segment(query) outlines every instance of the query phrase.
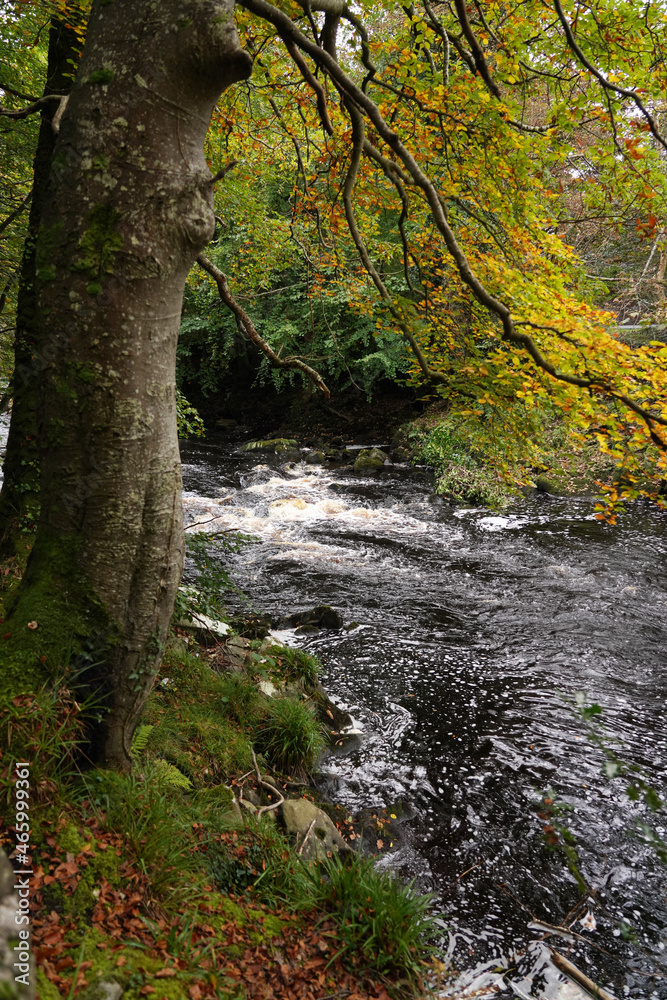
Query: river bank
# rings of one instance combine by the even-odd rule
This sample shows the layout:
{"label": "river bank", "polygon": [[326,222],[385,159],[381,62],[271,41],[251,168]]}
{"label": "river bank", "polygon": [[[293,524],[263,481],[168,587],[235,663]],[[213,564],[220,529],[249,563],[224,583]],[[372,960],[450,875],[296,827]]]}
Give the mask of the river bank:
{"label": "river bank", "polygon": [[[239,450],[240,441],[190,442],[183,450],[186,519],[206,522],[208,530],[240,530],[255,539],[230,560],[236,580],[272,620],[322,602],[333,606],[353,628],[292,635],[290,642],[321,658],[325,685],[363,731],[354,743],[326,758],[320,781],[325,794],[354,813],[403,803],[401,837],[384,846],[378,864],[436,894],[447,927],[444,945],[454,967],[468,973],[460,988],[497,987],[509,996],[515,987],[555,997],[559,983],[543,933],[531,929],[528,911],[544,922],[557,925],[575,907],[574,919],[584,919],[587,907],[562,847],[548,844],[541,815],[551,792],[576,843],[594,904],[596,927],[589,946],[578,938],[571,959],[612,993],[640,998],[661,996],[660,942],[667,920],[661,896],[665,875],[649,848],[637,844],[628,832],[643,814],[603,772],[604,754],[590,742],[574,703],[578,690],[603,707],[602,722],[625,740],[624,752],[661,789],[664,729],[657,686],[665,670],[663,605],[667,591],[654,553],[666,551],[663,514],[639,504],[613,528],[595,520],[595,502],[534,493],[499,512],[471,504],[454,505],[434,493],[432,473],[398,462],[370,475],[357,474],[351,464],[313,465],[270,452]],[[638,944],[614,936],[623,921],[631,921]],[[619,956],[601,965],[596,945]]]}
{"label": "river bank", "polygon": [[[317,805],[307,776],[326,740],[313,705],[332,731],[334,710],[317,682],[317,661],[295,650],[231,634],[205,647],[177,628],[133,742],[133,776],[98,770],[77,773],[76,744],[87,708],[73,701],[65,675],[54,689],[19,699],[0,721],[13,729],[12,750],[30,756],[34,811],[31,834],[30,914],[38,993],[41,1000],[65,996],[93,1000],[135,1000],[154,995],[157,1000],[247,997],[296,997],[312,1000],[332,994],[376,1000],[422,992],[422,977],[435,969],[427,964],[431,932],[427,901],[413,896],[351,848],[363,832],[346,810]],[[10,849],[11,836],[3,831],[2,847]]]}

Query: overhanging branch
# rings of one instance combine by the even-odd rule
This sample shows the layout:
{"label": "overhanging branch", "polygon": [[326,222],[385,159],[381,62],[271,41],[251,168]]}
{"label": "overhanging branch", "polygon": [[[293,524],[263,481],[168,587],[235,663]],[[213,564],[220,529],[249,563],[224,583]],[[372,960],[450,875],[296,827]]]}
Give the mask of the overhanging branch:
{"label": "overhanging branch", "polygon": [[285,369],[295,369],[304,373],[307,377],[323,394],[326,398],[330,398],[330,392],[319,373],[305,363],[302,359],[294,357],[280,358],[261,336],[248,315],[231,294],[227,280],[226,275],[204,255],[200,254],[197,258],[197,263],[215,280],[220,297],[225,304],[234,314],[241,328],[252,342],[257,346],[268,359],[273,366]]}

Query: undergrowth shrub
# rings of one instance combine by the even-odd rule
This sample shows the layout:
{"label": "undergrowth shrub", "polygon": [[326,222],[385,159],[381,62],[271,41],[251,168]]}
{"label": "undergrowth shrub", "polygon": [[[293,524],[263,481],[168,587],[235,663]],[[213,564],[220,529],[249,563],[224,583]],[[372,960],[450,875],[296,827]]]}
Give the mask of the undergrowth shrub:
{"label": "undergrowth shrub", "polygon": [[79,748],[85,741],[84,707],[75,698],[63,674],[41,689],[36,695],[26,694],[15,697],[0,712],[0,815],[9,807],[13,791],[13,772],[15,761],[28,761],[30,765],[31,794],[37,801],[46,802],[55,795],[58,785],[74,768]]}
{"label": "undergrowth shrub", "polygon": [[255,743],[262,753],[266,755],[275,767],[287,773],[312,769],[325,745],[325,740],[322,729],[315,717],[313,707],[309,704],[299,700],[290,698],[278,698],[268,706],[256,736]]}
{"label": "undergrowth shrub", "polygon": [[355,964],[361,955],[374,970],[416,991],[419,987],[428,961],[435,953],[434,939],[439,927],[439,920],[430,913],[432,896],[414,894],[412,886],[397,881],[389,873],[376,870],[373,859],[357,855],[349,862],[344,862],[336,855],[306,870],[309,894],[312,904],[333,915],[340,936],[338,953]]}
{"label": "undergrowth shrub", "polygon": [[210,842],[207,851],[207,861],[210,874],[220,892],[238,894],[248,893],[260,901],[268,904],[287,903],[296,908],[311,906],[309,880],[305,866],[291,848],[284,834],[269,820],[249,817],[243,832],[226,835]]}

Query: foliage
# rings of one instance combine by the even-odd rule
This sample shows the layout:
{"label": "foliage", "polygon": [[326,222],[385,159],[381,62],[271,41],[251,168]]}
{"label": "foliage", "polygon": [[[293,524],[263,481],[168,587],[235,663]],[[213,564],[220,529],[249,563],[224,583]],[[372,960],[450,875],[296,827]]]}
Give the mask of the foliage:
{"label": "foliage", "polygon": [[297,699],[287,697],[274,699],[266,711],[256,737],[257,746],[271,761],[274,766],[286,773],[291,773],[302,769],[311,770],[325,745],[322,729],[316,720],[312,706]]}
{"label": "foliage", "polygon": [[85,775],[82,781],[82,794],[102,812],[107,828],[121,831],[131,851],[140,861],[141,867],[148,877],[156,895],[167,901],[186,892],[193,898],[199,893],[203,879],[201,859],[197,855],[192,836],[191,818],[179,791],[172,787],[166,787],[159,769],[153,774],[150,768],[140,777],[119,774],[109,771],[95,771]]}
{"label": "foliage", "polygon": [[394,879],[389,873],[378,871],[374,866],[373,859],[357,856],[348,864],[335,856],[308,870],[311,897],[317,906],[335,913],[340,936],[340,951],[347,959],[357,963],[360,957],[383,974],[417,988],[424,973],[426,959],[434,953],[432,941],[439,923],[430,913],[431,897],[415,895],[412,885],[406,886]]}
{"label": "foliage", "polygon": [[9,802],[13,786],[12,775],[14,761],[27,760],[31,762],[31,785],[34,795],[47,802],[56,786],[74,768],[79,748],[85,741],[85,708],[75,699],[70,682],[74,679],[61,672],[35,695],[27,694],[16,697],[0,710],[0,762],[3,766],[0,775],[0,795]]}
{"label": "foliage", "polygon": [[299,649],[275,645],[266,650],[265,660],[274,673],[287,683],[297,682],[308,691],[317,683],[321,669],[320,661],[303,650]]}
{"label": "foliage", "polygon": [[225,565],[225,557],[230,554],[240,552],[243,546],[253,541],[253,537],[239,532],[213,532],[186,530],[186,579],[194,577],[195,586],[180,588],[176,599],[174,611],[175,620],[179,620],[192,614],[200,614],[226,621],[226,613],[223,601],[225,593],[232,592],[240,596],[244,596],[242,591],[234,582]]}
{"label": "foliage", "polygon": [[177,389],[176,393],[177,419],[178,432],[180,437],[202,437],[205,432],[203,421],[195,407],[189,404],[187,400],[181,391]]}
{"label": "foliage", "polygon": [[276,824],[265,819],[258,821],[250,817],[242,834],[234,838],[234,848],[230,849],[229,838],[212,841],[208,847],[207,860],[210,872],[218,889],[223,892],[239,895],[250,891],[251,898],[272,904],[289,901],[298,909],[311,907],[310,882],[304,865],[291,848],[284,834],[277,828]]}
{"label": "foliage", "polygon": [[[582,57],[611,75],[612,87],[601,85],[588,68],[572,73],[573,51],[564,29],[554,30],[552,13],[535,2],[511,12],[488,0],[464,23],[458,9],[405,8],[405,16],[379,0],[364,7],[364,29],[355,15],[339,57],[338,89],[365,74],[365,93],[404,144],[401,150],[383,130],[374,111],[364,137],[372,147],[352,169],[349,154],[354,117],[333,87],[318,94],[286,54],[267,20],[285,26],[278,13],[238,16],[244,44],[257,55],[253,80],[225,94],[215,115],[207,152],[213,165],[231,155],[239,160],[215,195],[223,228],[218,238],[218,262],[232,274],[237,291],[275,346],[305,352],[310,363],[329,363],[314,350],[319,302],[343,296],[359,319],[370,323],[380,356],[387,358],[391,342],[417,350],[408,365],[411,382],[445,399],[459,423],[467,425],[504,478],[527,478],[539,452],[540,427],[557,412],[574,434],[590,434],[624,472],[623,491],[633,497],[666,469],[658,426],[663,423],[667,353],[659,342],[632,347],[616,336],[613,315],[598,310],[594,303],[606,300],[619,268],[593,273],[599,244],[611,230],[621,248],[633,226],[638,261],[663,261],[661,218],[666,188],[660,135],[637,110],[628,86],[660,95],[664,17],[655,11],[641,13],[599,0],[594,11],[569,3],[562,23],[575,23]],[[305,295],[310,308],[295,339],[289,311],[290,297]],[[324,73],[329,72],[306,32],[293,38]],[[446,224],[435,219],[431,189],[447,211]],[[272,301],[283,326],[274,329],[266,311]],[[287,269],[297,253],[306,280]],[[406,369],[406,360],[384,370],[394,378]],[[323,129],[322,99],[333,129]],[[617,501],[619,488],[609,488],[610,503]],[[619,39],[633,37],[632,54]],[[353,205],[340,197],[352,189]]]}

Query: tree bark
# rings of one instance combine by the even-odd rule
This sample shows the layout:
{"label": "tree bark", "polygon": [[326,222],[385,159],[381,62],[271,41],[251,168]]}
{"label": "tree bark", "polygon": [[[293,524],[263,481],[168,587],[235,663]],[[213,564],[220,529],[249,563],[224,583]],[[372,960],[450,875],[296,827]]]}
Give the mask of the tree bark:
{"label": "tree bark", "polygon": [[41,328],[48,362],[40,373],[39,397],[41,514],[33,550],[7,622],[14,677],[36,668],[41,653],[62,657],[69,642],[76,653],[70,663],[87,668],[88,683],[104,708],[92,739],[90,756],[118,769],[129,769],[131,737],[161,658],[183,563],[180,461],[176,429],[175,356],[185,278],[195,258],[214,233],[213,190],[202,147],[215,102],[225,87],[250,75],[251,59],[240,47],[229,0],[98,0],[93,5],[83,56],[58,137],[39,236],[36,266]]}
{"label": "tree bark", "polygon": [[[33,185],[26,239],[22,259],[17,302],[16,333],[14,352],[14,369],[11,388],[12,414],[3,471],[4,476],[0,496],[0,562],[13,561],[20,566],[25,562],[26,547],[30,544],[39,510],[39,478],[37,440],[37,387],[38,373],[44,361],[37,320],[35,278],[35,249],[56,137],[52,122],[58,110],[58,102],[50,101],[43,108],[33,168]],[[80,45],[73,30],[55,17],[50,28],[47,68],[44,96],[69,93]]]}

